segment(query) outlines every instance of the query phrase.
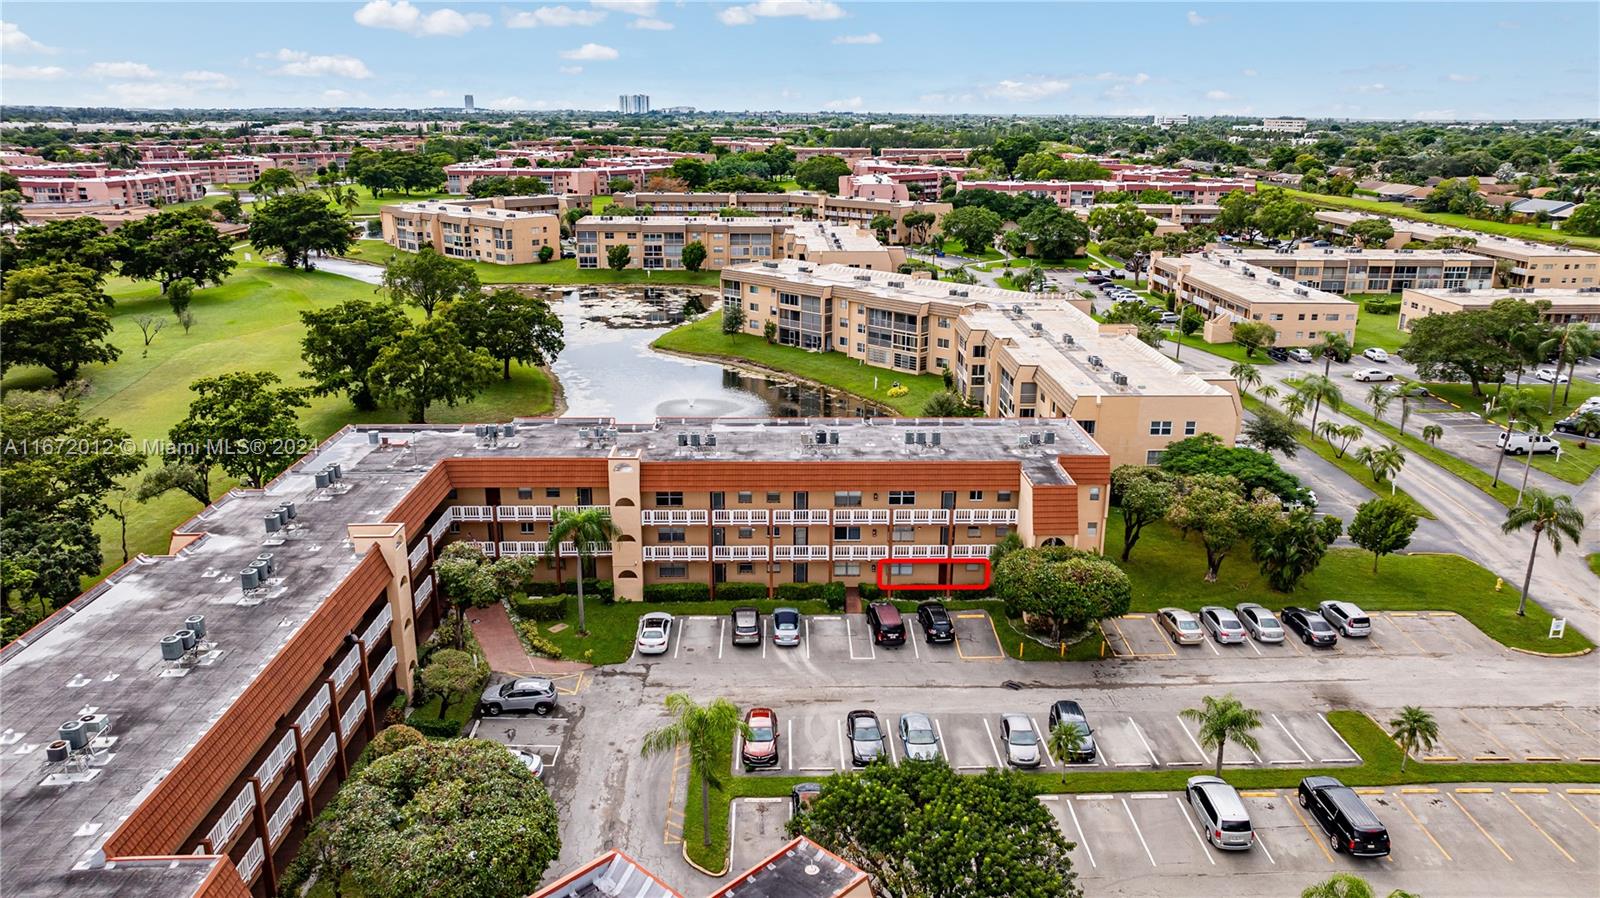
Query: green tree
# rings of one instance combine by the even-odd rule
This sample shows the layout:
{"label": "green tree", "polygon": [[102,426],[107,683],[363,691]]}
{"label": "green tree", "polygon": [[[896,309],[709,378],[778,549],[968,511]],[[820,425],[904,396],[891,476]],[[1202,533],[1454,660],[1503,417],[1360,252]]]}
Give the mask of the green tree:
{"label": "green tree", "polygon": [[1369,388],[1366,397],[1367,404],[1372,408],[1374,417],[1381,419],[1389,406],[1399,395],[1396,388],[1390,387],[1380,382],[1372,384]]}
{"label": "green tree", "polygon": [[1135,241],[1154,232],[1157,222],[1131,202],[1125,202],[1112,206],[1097,206],[1088,215],[1088,226],[1102,241],[1113,240],[1124,240]]}
{"label": "green tree", "polygon": [[778,330],[775,321],[768,320],[763,327],[763,337],[768,344],[775,344],[777,341]]}
{"label": "green tree", "polygon": [[1060,641],[1067,635],[1080,632],[1096,621],[1125,614],[1131,602],[1131,585],[1126,573],[1114,564],[1101,558],[1084,554],[1058,560],[1056,553],[1035,549],[1025,549],[1007,554],[994,572],[994,592],[1005,604],[1009,616],[1033,615],[1051,623],[1053,640]]}
{"label": "green tree", "polygon": [[1539,358],[1553,360],[1556,377],[1551,380],[1549,402],[1545,411],[1553,413],[1556,394],[1560,385],[1562,367],[1566,367],[1570,376],[1567,380],[1565,402],[1570,400],[1571,380],[1576,377],[1576,366],[1579,360],[1586,359],[1600,347],[1600,331],[1593,330],[1586,324],[1569,322],[1558,329],[1546,340],[1539,345]]}
{"label": "green tree", "polygon": [[1394,497],[1377,497],[1358,506],[1349,529],[1351,541],[1374,555],[1373,572],[1377,573],[1380,556],[1402,550],[1407,547],[1418,524],[1418,518],[1408,501]]}
{"label": "green tree", "polygon": [[1377,483],[1382,484],[1387,482],[1403,468],[1406,458],[1398,447],[1390,444],[1381,447],[1363,446],[1355,454],[1355,459],[1368,467]]}
{"label": "green tree", "polygon": [[292,171],[282,168],[266,168],[251,185],[251,192],[259,196],[266,196],[271,197],[283,193],[296,190],[300,187],[299,179]]}
{"label": "green tree", "polygon": [[607,253],[608,267],[615,271],[620,271],[628,267],[631,260],[630,248],[625,244],[617,244],[608,248]]}
{"label": "green tree", "polygon": [[176,488],[193,498],[203,506],[211,504],[209,482],[209,464],[203,468],[198,464],[184,459],[169,459],[160,466],[149,471],[142,477],[135,495],[137,501],[144,502],[162,495]]}
{"label": "green tree", "polygon": [[1473,396],[1483,396],[1482,381],[1496,380],[1505,372],[1517,369],[1523,363],[1524,353],[1512,345],[1512,335],[1536,323],[1540,314],[1536,305],[1516,297],[1507,297],[1493,303],[1489,308],[1426,316],[1412,321],[1410,337],[1401,351],[1407,361],[1415,365],[1420,379],[1436,381],[1457,381],[1464,378],[1471,383]]}
{"label": "green tree", "polygon": [[1083,750],[1090,736],[1079,723],[1071,721],[1061,721],[1048,734],[1047,747],[1054,756],[1062,759],[1062,784],[1067,783],[1067,771],[1070,766],[1069,759]]}
{"label": "green tree", "polygon": [[704,705],[697,704],[687,693],[675,692],[666,696],[665,705],[672,722],[647,732],[641,741],[641,756],[649,757],[685,747],[688,751],[690,780],[699,781],[703,844],[709,847],[711,838],[710,809],[710,789],[721,787],[726,772],[718,762],[719,751],[732,740],[736,732],[748,739],[751,730],[740,718],[738,707],[726,699],[717,698]]}
{"label": "green tree", "polygon": [[1300,898],[1375,898],[1375,894],[1369,884],[1359,876],[1347,873],[1335,873],[1326,880],[1309,887],[1301,892]]}
{"label": "green tree", "polygon": [[403,724],[393,724],[380,731],[368,745],[364,753],[369,762],[408,748],[426,743],[427,739],[421,732],[410,726]]}
{"label": "green tree", "polygon": [[968,254],[981,255],[992,246],[995,238],[1004,224],[999,215],[980,207],[962,207],[945,214],[941,224],[945,234],[963,247]]}
{"label": "green tree", "polygon": [[281,252],[285,266],[312,269],[312,254],[340,255],[348,250],[353,241],[350,222],[343,211],[329,206],[322,195],[311,193],[290,193],[259,203],[254,207],[247,233],[248,239],[257,250],[265,253],[274,251]]}
{"label": "green tree", "polygon": [[307,390],[299,388],[279,388],[280,378],[272,372],[234,372],[193,381],[189,388],[197,397],[191,401],[187,415],[168,431],[174,457],[207,472],[212,465],[220,465],[227,474],[240,478],[246,485],[260,487],[298,460],[313,444],[299,428],[295,410],[308,407]]}
{"label": "green tree", "polygon": [[730,336],[742,333],[745,320],[745,313],[742,303],[737,300],[730,301],[725,299],[722,305],[722,330],[724,334]]}
{"label": "green tree", "polygon": [[408,411],[410,423],[424,423],[428,408],[441,402],[451,407],[470,401],[493,382],[497,366],[486,351],[469,347],[454,323],[441,319],[425,321],[402,333],[392,342],[380,350],[368,372],[368,385],[377,401],[398,406]]}
{"label": "green tree", "polygon": [[1562,232],[1582,236],[1600,236],[1600,201],[1589,201],[1577,206],[1562,226]]}
{"label": "green tree", "polygon": [[550,262],[556,255],[555,247],[548,245],[541,246],[537,254],[537,257],[540,263],[543,264]]}
{"label": "green tree", "polygon": [[1197,474],[1180,481],[1176,497],[1166,519],[1174,526],[1200,535],[1207,562],[1206,582],[1216,582],[1221,563],[1238,543],[1250,541],[1277,515],[1278,499],[1259,488],[1246,497],[1237,479],[1213,474]]}
{"label": "green tree", "polygon": [[245,220],[246,215],[244,207],[238,198],[231,196],[221,198],[211,209],[222,221],[229,223],[237,223]]}
{"label": "green tree", "polygon": [[1304,492],[1298,480],[1283,470],[1269,454],[1246,447],[1227,447],[1216,434],[1204,433],[1168,444],[1158,464],[1161,470],[1174,475],[1213,474],[1231,477],[1238,481],[1243,492],[1250,493],[1259,487],[1285,500],[1301,498]]}
{"label": "green tree", "polygon": [[702,188],[709,182],[710,178],[707,164],[701,160],[690,158],[681,158],[674,161],[669,171],[673,177],[683,180],[690,190]]}
{"label": "green tree", "polygon": [[1299,445],[1296,436],[1300,426],[1286,414],[1268,406],[1263,406],[1246,421],[1242,432],[1247,441],[1256,448],[1264,452],[1280,452],[1287,458],[1294,458]]}
{"label": "green tree", "polygon": [[869,874],[880,894],[891,896],[961,896],[965,898],[1016,898],[1020,896],[1083,898],[1070,862],[1071,847],[1049,811],[1034,795],[1027,779],[1015,773],[992,770],[976,775],[959,774],[941,761],[906,761],[898,765],[872,764],[862,772],[830,776],[806,813],[790,820],[789,834],[808,837]]}
{"label": "green tree", "polygon": [[1351,224],[1346,230],[1347,234],[1363,247],[1377,247],[1385,244],[1394,237],[1395,233],[1393,226],[1388,219],[1379,217],[1363,218]]}
{"label": "green tree", "polygon": [[924,406],[922,414],[926,417],[941,418],[972,417],[981,415],[981,411],[960,394],[949,390],[945,390],[930,396]]}
{"label": "green tree", "polygon": [[1478,192],[1479,181],[1475,178],[1451,179],[1440,182],[1422,202],[1421,209],[1426,212],[1446,212],[1458,215],[1472,215],[1482,211],[1487,207],[1486,201]]}
{"label": "green tree", "polygon": [[545,366],[551,364],[565,347],[562,322],[543,298],[509,288],[500,288],[487,295],[475,293],[445,305],[442,315],[457,325],[468,346],[484,350],[493,358],[501,362],[503,380],[510,380],[510,365],[513,360],[525,366]]}
{"label": "green tree", "polygon": [[1391,728],[1391,735],[1402,749],[1402,762],[1400,770],[1403,774],[1410,756],[1419,749],[1425,751],[1431,750],[1438,738],[1439,734],[1437,723],[1431,714],[1418,706],[1408,705],[1401,708],[1396,717],[1390,719],[1388,723]]}
{"label": "green tree", "polygon": [[1276,338],[1276,330],[1266,322],[1242,321],[1232,325],[1232,340],[1245,349],[1246,358],[1253,358],[1256,351],[1274,345]]}
{"label": "green tree", "polygon": [[164,294],[175,281],[187,279],[198,285],[220,285],[235,266],[230,241],[192,210],[164,211],[123,225],[118,234],[121,240],[120,274],[135,280],[154,280],[160,284]]}
{"label": "green tree", "polygon": [[914,245],[926,242],[930,229],[938,222],[938,216],[931,212],[913,212],[905,215],[901,222],[907,230],[909,237],[908,242]]}
{"label": "green tree", "polygon": [[15,243],[8,248],[7,259],[2,260],[6,271],[58,263],[64,263],[88,269],[99,275],[110,274],[120,250],[120,240],[106,231],[104,225],[91,217],[83,217],[52,221],[20,230],[15,236]]}
{"label": "green tree", "polygon": [[1264,193],[1250,193],[1243,191],[1231,191],[1223,196],[1219,202],[1220,209],[1215,225],[1219,232],[1236,235],[1252,241],[1260,236],[1257,214],[1264,201]]}
{"label": "green tree", "polygon": [[464,542],[453,542],[444,549],[435,564],[439,587],[444,600],[454,610],[457,624],[455,631],[457,650],[464,647],[467,627],[465,617],[467,609],[486,607],[499,600],[499,590],[486,557],[476,545]]}
{"label": "green tree", "polygon": [[[1493,412],[1505,414],[1507,419],[1505,431],[1508,435],[1515,432],[1519,423],[1538,422],[1541,418],[1541,403],[1531,390],[1517,389],[1507,392],[1503,391],[1493,402]],[[1500,473],[1507,453],[1501,450],[1498,455],[1491,486],[1498,486]]]}
{"label": "green tree", "polygon": [[1258,369],[1255,365],[1241,361],[1233,364],[1229,370],[1229,375],[1235,379],[1241,394],[1246,394],[1251,388],[1260,386],[1262,379]]}
{"label": "green tree", "polygon": [[59,387],[76,378],[83,365],[114,362],[122,353],[107,341],[114,328],[107,313],[113,302],[101,289],[99,276],[92,270],[64,262],[24,268],[9,274],[0,293],[0,329],[4,334],[5,349],[0,355],[0,370],[8,371],[19,365],[39,365],[51,371]]}
{"label": "green tree", "polygon": [[685,269],[692,272],[699,271],[707,256],[707,249],[701,241],[695,240],[685,244],[681,252],[681,260]]}
{"label": "green tree", "polygon": [[541,553],[543,557],[555,560],[559,567],[563,543],[572,543],[577,559],[578,634],[587,634],[584,584],[597,554],[609,550],[619,531],[612,520],[609,509],[600,505],[574,510],[556,509],[549,536]]}
{"label": "green tree", "polygon": [[356,771],[340,789],[318,824],[332,846],[333,870],[346,870],[366,898],[401,898],[418,895],[471,895],[483,898],[518,898],[537,889],[546,870],[561,852],[557,807],[536,777],[502,745],[481,739],[428,741],[386,756]]}
{"label": "green tree", "polygon": [[1198,725],[1196,737],[1203,748],[1216,750],[1214,773],[1221,777],[1225,746],[1231,742],[1254,752],[1259,751],[1259,742],[1253,732],[1261,727],[1260,713],[1245,706],[1230,694],[1219,699],[1209,696],[1202,697],[1202,707],[1181,710],[1180,716]]}
{"label": "green tree", "polygon": [[100,157],[108,166],[119,169],[134,169],[141,160],[142,154],[137,148],[128,142],[118,141],[105,146],[100,150]]}
{"label": "green tree", "polygon": [[1327,376],[1314,375],[1303,379],[1296,386],[1295,391],[1304,401],[1312,406],[1312,414],[1310,426],[1315,429],[1321,406],[1325,404],[1336,411],[1342,407],[1343,394],[1337,384]]}
{"label": "green tree", "polygon": [[[447,707],[455,699],[472,690],[483,679],[479,664],[472,655],[459,649],[440,649],[431,655],[428,662],[419,672],[422,685],[426,691],[440,697],[439,718],[444,718]],[[458,628],[458,633],[463,632],[465,628]]]}
{"label": "green tree", "polygon": [[1272,588],[1280,592],[1291,592],[1302,579],[1312,573],[1322,561],[1331,545],[1343,532],[1343,523],[1339,518],[1328,515],[1318,515],[1303,507],[1269,520],[1256,535],[1253,548],[1254,556],[1264,577]]}
{"label": "green tree", "polygon": [[311,381],[313,395],[346,394],[355,408],[362,411],[373,411],[378,407],[368,382],[369,373],[380,352],[407,330],[410,321],[394,304],[351,300],[334,307],[300,312],[306,330],[301,340],[303,360],[309,365],[301,376]]}
{"label": "green tree", "polygon": [[1165,518],[1176,496],[1176,490],[1172,477],[1162,470],[1140,465],[1121,465],[1111,471],[1112,490],[1121,510],[1124,529],[1121,560],[1126,563],[1145,526]]}
{"label": "green tree", "polygon": [[[166,290],[166,296],[175,316],[181,323],[193,300],[193,294],[196,286],[194,282],[187,278],[180,278],[169,285]],[[186,325],[186,334],[188,329]]]}
{"label": "green tree", "polygon": [[1350,445],[1364,435],[1365,431],[1359,425],[1340,425],[1335,421],[1322,421],[1316,428],[1316,433],[1324,439],[1335,451],[1336,458],[1343,458]]}
{"label": "green tree", "polygon": [[1422,439],[1430,445],[1436,445],[1438,440],[1443,436],[1443,430],[1442,426],[1435,424],[1424,425],[1421,432]]}
{"label": "green tree", "polygon": [[889,243],[889,232],[894,226],[895,222],[893,217],[887,214],[880,213],[873,216],[870,221],[869,226],[876,234],[880,242]]}
{"label": "green tree", "polygon": [[480,294],[481,285],[471,266],[462,261],[451,259],[426,246],[415,254],[392,257],[385,266],[381,283],[393,300],[414,305],[422,309],[426,318],[431,319],[435,311],[442,303]]}
{"label": "green tree", "polygon": [[1319,225],[1315,220],[1313,207],[1306,203],[1285,197],[1276,197],[1265,200],[1255,214],[1255,224],[1261,234],[1275,238],[1299,238],[1315,233]]}
{"label": "green tree", "polygon": [[1517,613],[1521,616],[1525,616],[1532,575],[1541,536],[1548,542],[1555,553],[1559,555],[1566,539],[1576,543],[1580,541],[1585,518],[1568,496],[1550,494],[1538,488],[1533,488],[1526,491],[1520,504],[1508,510],[1506,519],[1502,525],[1502,532],[1507,534],[1532,529],[1533,538]]}
{"label": "green tree", "polygon": [[793,170],[792,179],[801,186],[809,190],[834,194],[838,193],[840,177],[851,174],[850,165],[840,157],[831,155],[818,155],[796,164]]}
{"label": "green tree", "polygon": [[1088,226],[1076,216],[1065,213],[1056,204],[1041,205],[1020,219],[1016,230],[1033,248],[1035,256],[1042,259],[1063,259],[1079,255],[1082,249],[1089,241]]}

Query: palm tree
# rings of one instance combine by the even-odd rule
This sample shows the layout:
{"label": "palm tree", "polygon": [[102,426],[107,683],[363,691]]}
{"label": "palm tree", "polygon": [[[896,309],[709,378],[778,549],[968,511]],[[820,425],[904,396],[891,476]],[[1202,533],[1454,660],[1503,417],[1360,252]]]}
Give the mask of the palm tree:
{"label": "palm tree", "polygon": [[1087,736],[1083,729],[1076,722],[1064,721],[1059,723],[1050,731],[1047,746],[1051,753],[1062,760],[1062,783],[1066,783],[1068,762],[1072,755],[1083,749]]}
{"label": "palm tree", "polygon": [[1307,403],[1306,398],[1297,392],[1295,392],[1286,397],[1281,405],[1284,412],[1289,415],[1291,419],[1298,419],[1299,416],[1304,413]]}
{"label": "palm tree", "polygon": [[1366,398],[1368,404],[1372,407],[1374,418],[1381,419],[1386,410],[1397,396],[1397,391],[1381,383],[1375,383],[1369,388]]}
{"label": "palm tree", "polygon": [[1273,398],[1279,395],[1280,390],[1276,385],[1270,384],[1265,384],[1258,389],[1257,395],[1262,398]]}
{"label": "palm tree", "polygon": [[[1521,421],[1538,420],[1540,413],[1540,403],[1531,390],[1514,389],[1511,393],[1500,396],[1494,404],[1492,412],[1504,412],[1507,416],[1507,434],[1513,432]],[[1501,450],[1493,477],[1492,487],[1498,485],[1498,479],[1506,452]]]}
{"label": "palm tree", "polygon": [[1585,521],[1583,514],[1574,506],[1570,497],[1565,495],[1553,495],[1537,488],[1527,491],[1521,503],[1510,509],[1502,526],[1502,532],[1507,534],[1531,527],[1534,535],[1517,614],[1524,617],[1540,535],[1544,536],[1558,556],[1561,552],[1564,538],[1575,542],[1579,541]]}
{"label": "palm tree", "polygon": [[1310,425],[1315,428],[1321,404],[1326,403],[1335,411],[1342,407],[1342,393],[1336,383],[1326,376],[1312,376],[1301,381],[1296,390],[1312,408],[1312,415]]}
{"label": "palm tree", "polygon": [[1259,712],[1245,707],[1229,693],[1219,700],[1210,696],[1203,697],[1203,707],[1185,709],[1180,712],[1181,717],[1195,722],[1199,725],[1198,740],[1204,748],[1216,750],[1215,774],[1220,777],[1222,770],[1225,745],[1231,741],[1253,752],[1258,750],[1259,744],[1252,732],[1261,726]]}
{"label": "palm tree", "polygon": [[[1516,378],[1513,386],[1519,389],[1523,374],[1527,365],[1537,363],[1545,357],[1541,352],[1541,346],[1546,340],[1549,334],[1549,327],[1542,322],[1534,322],[1512,329],[1507,338],[1507,345],[1517,362],[1515,369]],[[1503,392],[1503,378],[1496,388],[1496,398]]]}
{"label": "palm tree", "polygon": [[1246,362],[1237,362],[1230,367],[1229,374],[1237,381],[1240,393],[1246,393],[1252,388],[1259,386],[1262,381],[1259,371],[1253,364]]}
{"label": "palm tree", "polygon": [[560,543],[573,541],[578,559],[577,586],[578,610],[578,633],[587,634],[583,587],[586,572],[596,551],[610,548],[612,539],[618,532],[612,521],[608,507],[592,506],[578,510],[557,509],[554,514],[549,537],[541,553],[543,557],[559,559]]}
{"label": "palm tree", "polygon": [[[1538,350],[1538,359],[1555,358],[1554,370],[1557,377],[1552,379],[1549,402],[1546,411],[1553,413],[1561,372],[1564,366],[1575,372],[1575,366],[1578,359],[1587,357],[1595,348],[1597,334],[1582,324],[1567,324],[1556,334],[1540,343]],[[1566,395],[1570,398],[1570,376]]]}
{"label": "palm tree", "polygon": [[110,167],[120,169],[131,169],[136,167],[141,158],[141,154],[133,145],[123,142],[116,142],[103,149],[101,153],[101,159]]}
{"label": "palm tree", "polygon": [[1444,431],[1442,425],[1432,424],[1428,424],[1423,427],[1421,431],[1422,439],[1431,446],[1436,445],[1437,441],[1442,437]]}
{"label": "palm tree", "polygon": [[1573,420],[1574,432],[1590,437],[1600,435],[1600,411],[1592,408],[1575,416]]}
{"label": "palm tree", "polygon": [[1306,888],[1300,894],[1300,898],[1375,898],[1375,894],[1370,885],[1361,877],[1347,873],[1335,873],[1326,880]]}
{"label": "palm tree", "polygon": [[1392,730],[1391,734],[1403,750],[1401,769],[1402,774],[1410,755],[1418,749],[1425,751],[1432,749],[1439,736],[1438,726],[1432,715],[1418,706],[1408,706],[1403,707],[1388,723]]}
{"label": "palm tree", "polygon": [[1568,326],[1568,380],[1563,391],[1562,404],[1569,404],[1572,381],[1576,379],[1575,369],[1578,361],[1596,354],[1600,347],[1600,332],[1584,324],[1580,323]]}
{"label": "palm tree", "polygon": [[684,747],[688,749],[690,778],[700,780],[701,792],[703,844],[709,846],[711,835],[709,809],[710,805],[709,792],[712,787],[722,787],[723,764],[719,763],[720,750],[737,732],[745,738],[750,736],[750,729],[740,718],[738,707],[724,698],[717,698],[705,705],[697,704],[687,693],[675,692],[666,697],[665,706],[673,721],[644,735],[641,746],[641,756],[647,757]]}
{"label": "palm tree", "polygon": [[1325,363],[1323,376],[1328,377],[1332,361],[1336,359],[1342,361],[1349,358],[1353,348],[1348,340],[1340,332],[1328,331],[1323,334],[1322,339],[1311,347],[1314,353],[1319,354],[1324,358]]}
{"label": "palm tree", "polygon": [[1368,466],[1372,473],[1375,481],[1381,484],[1386,482],[1403,468],[1406,459],[1403,453],[1395,446],[1391,444],[1377,449],[1369,446],[1362,447],[1355,455],[1356,460]]}
{"label": "palm tree", "polygon": [[1410,398],[1410,392],[1417,385],[1410,381],[1401,381],[1396,388],[1400,401],[1399,429],[1401,434],[1404,434],[1407,421],[1411,413]]}

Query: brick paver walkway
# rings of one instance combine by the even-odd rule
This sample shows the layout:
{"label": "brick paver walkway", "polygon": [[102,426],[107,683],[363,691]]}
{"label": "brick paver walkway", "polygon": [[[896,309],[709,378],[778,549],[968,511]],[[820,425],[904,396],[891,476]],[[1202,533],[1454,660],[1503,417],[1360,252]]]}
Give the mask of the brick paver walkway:
{"label": "brick paver walkway", "polygon": [[492,671],[514,675],[550,675],[569,674],[589,669],[590,665],[581,662],[530,657],[525,651],[504,606],[497,603],[482,609],[474,609],[469,614],[474,634],[483,650]]}

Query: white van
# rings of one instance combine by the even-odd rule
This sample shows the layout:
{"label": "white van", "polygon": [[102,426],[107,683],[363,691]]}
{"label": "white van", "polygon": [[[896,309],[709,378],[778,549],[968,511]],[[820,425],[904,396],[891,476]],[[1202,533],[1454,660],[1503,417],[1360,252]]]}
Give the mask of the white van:
{"label": "white van", "polygon": [[1516,432],[1500,432],[1495,444],[1505,453],[1513,455],[1553,453],[1558,451],[1559,443],[1550,436],[1544,434]]}

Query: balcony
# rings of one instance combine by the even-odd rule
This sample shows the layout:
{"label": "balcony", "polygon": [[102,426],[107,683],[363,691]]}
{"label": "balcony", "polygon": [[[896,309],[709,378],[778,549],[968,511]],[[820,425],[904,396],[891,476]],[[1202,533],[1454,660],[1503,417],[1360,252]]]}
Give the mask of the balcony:
{"label": "balcony", "polygon": [[950,546],[950,558],[976,559],[984,559],[988,558],[993,548],[993,544],[970,544]]}
{"label": "balcony", "polygon": [[320,721],[329,708],[331,701],[331,694],[325,683],[318,687],[317,693],[309,705],[301,713],[295,720],[303,735],[309,735]]}
{"label": "balcony", "polygon": [[712,523],[718,525],[766,525],[769,521],[769,512],[765,509],[745,509],[739,510],[719,509],[712,512]]}
{"label": "balcony", "polygon": [[268,820],[268,841],[275,845],[286,831],[305,802],[305,794],[300,784],[296,783]]}
{"label": "balcony", "polygon": [[958,509],[954,511],[954,523],[958,525],[996,525],[1015,524],[1018,519],[1018,509],[1002,508],[987,509],[981,508],[975,509]]}
{"label": "balcony", "polygon": [[794,526],[827,525],[830,520],[830,512],[826,509],[779,509],[772,512],[772,524],[777,525]]}
{"label": "balcony", "polygon": [[455,521],[492,521],[494,508],[490,506],[467,506],[459,505],[452,507]]}
{"label": "balcony", "polygon": [[767,561],[769,556],[768,546],[715,546],[712,550],[712,560],[720,562],[733,561],[743,562],[748,561]]}
{"label": "balcony", "polygon": [[[596,542],[589,542],[586,547],[586,554],[591,557],[609,557],[612,553],[611,546]],[[562,542],[559,546],[559,553],[561,557],[574,557],[578,555],[576,542]]]}
{"label": "balcony", "polygon": [[571,514],[576,514],[595,509],[605,509],[609,511],[609,506],[603,505],[567,505],[557,506],[555,510]]}
{"label": "balcony", "polygon": [[501,521],[514,521],[547,522],[553,520],[553,507],[546,505],[500,505],[495,509]]}
{"label": "balcony", "polygon": [[490,558],[496,557],[497,553],[497,543],[488,541],[461,540],[460,543],[477,548],[481,553]]}
{"label": "balcony", "polygon": [[701,526],[708,524],[709,514],[706,509],[646,509],[641,512],[641,523],[645,526]]}
{"label": "balcony", "polygon": [[433,578],[429,576],[419,581],[413,591],[413,605],[415,611],[419,611],[424,607],[434,591]]}
{"label": "balcony", "polygon": [[643,547],[643,560],[647,562],[657,562],[676,561],[685,562],[706,561],[710,555],[706,546],[670,545],[656,545]]}
{"label": "balcony", "polygon": [[268,791],[277,784],[278,777],[293,757],[295,745],[293,731],[285,733],[264,762],[256,769],[255,778],[259,780],[264,791]]}
{"label": "balcony", "polygon": [[834,509],[832,516],[834,525],[886,525],[889,521],[889,510],[883,509],[848,508],[850,509]]}
{"label": "balcony", "polygon": [[356,692],[354,701],[340,716],[341,731],[347,744],[350,741],[356,727],[360,722],[365,714],[367,707],[367,699],[364,692]]}
{"label": "balcony", "polygon": [[335,683],[336,690],[343,690],[348,684],[358,669],[361,660],[359,648],[351,648],[346,654],[345,658],[341,661],[334,671],[332,676]]}
{"label": "balcony", "polygon": [[455,520],[453,507],[446,507],[428,532],[431,542],[436,546],[449,527]]}
{"label": "balcony", "polygon": [[775,545],[773,549],[773,561],[826,561],[829,557],[829,551],[827,545]]}
{"label": "balcony", "polygon": [[314,789],[318,786],[332,765],[337,751],[336,738],[333,734],[329,734],[307,765],[308,776],[310,785]]}
{"label": "balcony", "polygon": [[893,514],[893,523],[898,524],[921,525],[940,525],[950,523],[950,509],[894,509]]}
{"label": "balcony", "polygon": [[369,649],[375,647],[382,637],[388,630],[393,618],[393,614],[390,607],[386,602],[379,614],[363,632],[360,639]]}
{"label": "balcony", "polygon": [[220,853],[225,852],[248,818],[254,807],[254,792],[252,787],[246,783],[208,834],[214,851]]}
{"label": "balcony", "polygon": [[410,569],[414,571],[419,567],[428,559],[429,549],[429,544],[427,540],[423,540],[409,553],[408,561]]}
{"label": "balcony", "polygon": [[523,556],[537,556],[543,554],[547,543],[539,541],[500,541],[497,546],[500,557]]}
{"label": "balcony", "polygon": [[265,856],[265,851],[262,840],[258,838],[253,843],[251,847],[241,859],[237,866],[239,876],[247,884],[252,883],[263,864]]}
{"label": "balcony", "polygon": [[849,545],[835,544],[832,548],[832,557],[834,561],[869,561],[887,558],[889,553],[888,547],[880,545]]}
{"label": "balcony", "polygon": [[397,663],[397,651],[396,647],[391,647],[373,671],[369,683],[374,690],[380,689],[383,683],[394,669]]}
{"label": "balcony", "polygon": [[892,546],[891,557],[897,559],[931,559],[948,557],[948,547],[943,545],[908,544]]}

